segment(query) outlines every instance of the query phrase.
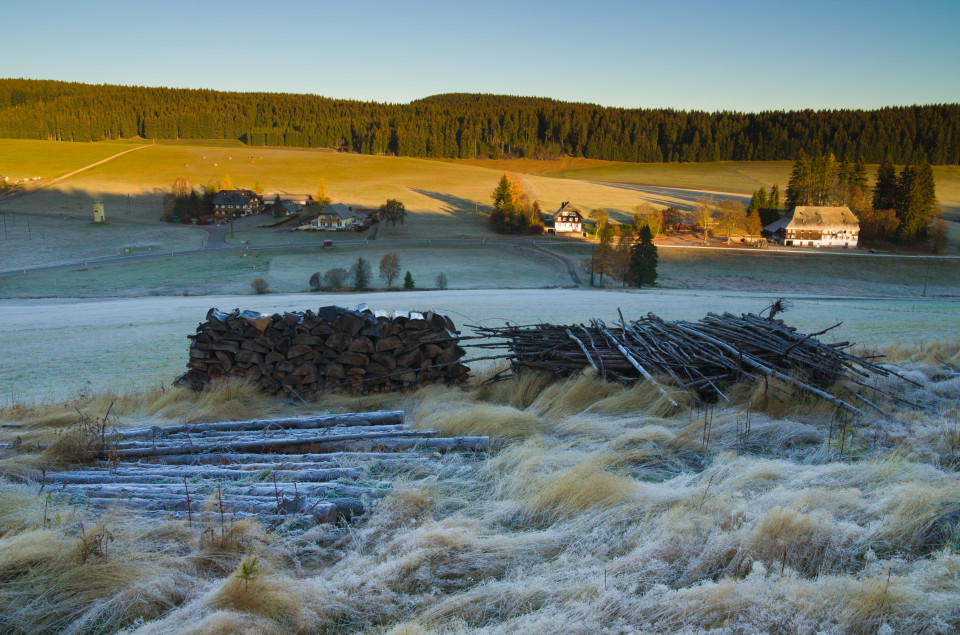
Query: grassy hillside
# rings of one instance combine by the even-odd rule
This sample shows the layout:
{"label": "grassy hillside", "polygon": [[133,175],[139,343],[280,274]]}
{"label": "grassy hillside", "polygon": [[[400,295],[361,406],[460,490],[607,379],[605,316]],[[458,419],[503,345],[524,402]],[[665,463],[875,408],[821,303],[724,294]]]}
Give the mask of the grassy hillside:
{"label": "grassy hillside", "polygon": [[0,174],[17,180],[38,177],[45,179],[56,177],[89,164],[106,158],[143,142],[138,140],[91,143],[61,143],[33,140],[20,140],[0,139]]}

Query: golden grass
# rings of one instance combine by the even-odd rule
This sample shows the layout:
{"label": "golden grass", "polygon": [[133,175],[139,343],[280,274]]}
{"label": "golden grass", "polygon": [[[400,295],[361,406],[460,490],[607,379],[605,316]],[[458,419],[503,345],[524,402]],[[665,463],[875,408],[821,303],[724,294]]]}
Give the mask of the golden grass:
{"label": "golden grass", "polygon": [[535,514],[547,514],[553,516],[573,515],[597,508],[602,509],[618,506],[638,494],[639,489],[636,481],[612,473],[606,470],[605,462],[592,459],[583,462],[561,473],[546,479],[537,488],[530,501],[530,510]]}
{"label": "golden grass", "polygon": [[438,429],[441,436],[449,437],[460,436],[489,436],[496,440],[525,438],[537,434],[542,426],[535,415],[518,410],[510,406],[502,406],[487,404],[463,405],[452,412],[447,408],[426,412],[423,406],[417,414],[414,427],[418,429]]}

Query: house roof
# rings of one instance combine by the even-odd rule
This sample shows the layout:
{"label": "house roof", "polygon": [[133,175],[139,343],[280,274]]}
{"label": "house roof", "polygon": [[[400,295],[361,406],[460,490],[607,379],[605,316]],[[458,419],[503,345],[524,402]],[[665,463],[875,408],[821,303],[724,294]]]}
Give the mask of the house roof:
{"label": "house roof", "polygon": [[560,208],[553,214],[553,218],[555,219],[562,214],[575,214],[579,216],[583,220],[583,212],[568,202],[563,202]]}
{"label": "house roof", "polygon": [[355,212],[349,207],[342,203],[335,203],[326,207],[318,214],[318,218],[321,216],[338,216],[341,220],[355,219],[360,220],[366,217],[366,215]]}
{"label": "house roof", "polygon": [[854,229],[859,228],[859,220],[848,207],[833,207],[799,206],[790,211],[783,217],[763,228],[772,233],[782,229],[802,229],[806,228],[823,230],[838,229]]}
{"label": "house roof", "polygon": [[214,196],[212,201],[214,205],[244,205],[249,203],[254,200],[260,199],[255,193],[249,190],[242,190],[236,189],[234,190],[223,190],[219,192]]}

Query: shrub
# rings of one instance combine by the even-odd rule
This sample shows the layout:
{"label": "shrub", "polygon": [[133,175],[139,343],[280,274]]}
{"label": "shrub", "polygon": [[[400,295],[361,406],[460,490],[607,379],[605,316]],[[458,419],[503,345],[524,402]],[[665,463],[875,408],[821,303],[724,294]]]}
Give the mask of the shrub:
{"label": "shrub", "polygon": [[315,272],[310,276],[309,280],[309,284],[312,290],[317,290],[321,287],[321,283],[323,279],[323,277],[320,272]]}
{"label": "shrub", "polygon": [[436,277],[435,282],[435,286],[439,289],[444,290],[448,288],[448,278],[444,272],[440,272]]}
{"label": "shrub", "polygon": [[323,279],[327,286],[331,288],[339,288],[343,286],[349,274],[344,268],[334,268],[329,270],[324,274]]}
{"label": "shrub", "polygon": [[253,289],[256,294],[265,294],[269,292],[269,283],[265,279],[258,277],[253,280],[250,285]]}

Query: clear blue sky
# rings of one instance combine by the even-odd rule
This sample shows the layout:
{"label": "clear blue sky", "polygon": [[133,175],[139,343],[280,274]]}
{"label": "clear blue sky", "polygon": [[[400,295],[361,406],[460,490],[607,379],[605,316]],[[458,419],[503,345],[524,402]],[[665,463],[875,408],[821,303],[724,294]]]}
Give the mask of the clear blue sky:
{"label": "clear blue sky", "polygon": [[78,2],[19,0],[0,7],[0,76],[116,84],[300,93],[397,103],[445,92],[474,92],[538,96],[624,107],[755,111],[775,109],[872,108],[878,106],[960,102],[960,0],[834,1],[813,0],[808,2],[695,0],[483,2],[416,0],[312,1],[194,1],[140,2],[135,0]]}

